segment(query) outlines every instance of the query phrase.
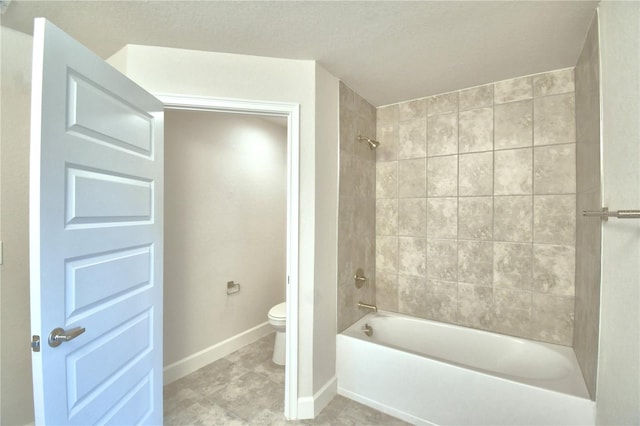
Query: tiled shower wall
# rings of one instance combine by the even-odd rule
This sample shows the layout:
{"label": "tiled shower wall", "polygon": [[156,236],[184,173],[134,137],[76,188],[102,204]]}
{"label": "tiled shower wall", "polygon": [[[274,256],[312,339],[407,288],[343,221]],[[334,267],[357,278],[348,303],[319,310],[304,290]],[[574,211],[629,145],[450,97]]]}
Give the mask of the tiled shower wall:
{"label": "tiled shower wall", "polygon": [[[358,135],[375,139],[376,123],[376,111],[374,107],[341,82],[340,87],[340,162],[339,190],[338,261],[338,331],[342,331],[367,313],[357,307],[357,302],[375,303],[375,152],[366,143],[357,141]],[[356,289],[354,277],[358,268],[362,268],[367,279],[365,284],[361,289]]]}
{"label": "tiled shower wall", "polygon": [[575,70],[576,90],[576,115],[577,137],[576,149],[577,163],[577,212],[576,271],[576,301],[574,345],[575,352],[591,397],[595,399],[598,353],[600,302],[601,252],[602,224],[599,218],[581,216],[582,210],[598,210],[602,207],[600,171],[600,100],[598,27],[597,16],[594,17]]}
{"label": "tiled shower wall", "polygon": [[563,69],[382,107],[377,109],[377,137],[381,144],[377,150],[376,177],[376,300],[379,308],[431,319],[566,345],[572,345],[574,309],[576,186],[574,69]]}

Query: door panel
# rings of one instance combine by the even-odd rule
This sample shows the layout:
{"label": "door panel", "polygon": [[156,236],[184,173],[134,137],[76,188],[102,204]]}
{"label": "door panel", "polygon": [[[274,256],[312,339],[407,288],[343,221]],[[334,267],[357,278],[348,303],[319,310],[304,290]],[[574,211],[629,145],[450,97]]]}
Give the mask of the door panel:
{"label": "door panel", "polygon": [[[122,222],[145,222],[150,223],[152,219],[153,205],[153,181],[138,178],[118,176],[105,171],[87,170],[77,166],[67,165],[66,193],[66,224],[68,229],[87,224],[91,226],[120,226]],[[121,203],[113,203],[114,199],[125,201]]]}
{"label": "door panel", "polygon": [[121,99],[117,95],[83,78],[74,72],[69,71],[69,77],[67,98],[68,112],[68,122],[69,130],[94,139],[99,143],[107,143],[151,157],[153,142],[153,116]]}
{"label": "door panel", "polygon": [[[32,333],[42,337],[40,352],[32,352],[36,424],[162,424],[162,290],[163,104],[47,21],[38,18],[35,23],[30,192],[30,249]],[[47,342],[48,334],[57,326],[67,330],[82,326],[86,332],[53,348]]]}

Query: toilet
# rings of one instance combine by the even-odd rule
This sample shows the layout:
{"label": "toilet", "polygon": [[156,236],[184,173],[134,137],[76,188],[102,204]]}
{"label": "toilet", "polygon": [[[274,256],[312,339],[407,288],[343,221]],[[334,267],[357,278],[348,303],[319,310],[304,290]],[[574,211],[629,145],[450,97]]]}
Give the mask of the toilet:
{"label": "toilet", "polygon": [[285,357],[286,334],[285,335],[286,327],[286,301],[271,308],[268,313],[268,321],[275,330],[276,334],[272,360],[276,365],[285,365],[286,355]]}

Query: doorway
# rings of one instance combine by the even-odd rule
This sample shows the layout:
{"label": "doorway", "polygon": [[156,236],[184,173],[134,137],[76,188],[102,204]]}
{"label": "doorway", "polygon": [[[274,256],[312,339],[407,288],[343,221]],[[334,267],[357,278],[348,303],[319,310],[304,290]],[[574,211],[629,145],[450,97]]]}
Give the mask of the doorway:
{"label": "doorway", "polygon": [[[155,95],[165,104],[165,111],[176,113],[190,111],[194,113],[211,113],[246,114],[268,120],[276,120],[280,119],[286,121],[286,258],[285,266],[286,276],[287,327],[286,340],[285,393],[284,397],[285,415],[288,419],[297,419],[297,366],[298,286],[298,166],[299,138],[298,126],[299,120],[299,106],[295,104],[194,97],[189,97],[166,95]],[[256,158],[259,162],[260,153],[256,153]]]}

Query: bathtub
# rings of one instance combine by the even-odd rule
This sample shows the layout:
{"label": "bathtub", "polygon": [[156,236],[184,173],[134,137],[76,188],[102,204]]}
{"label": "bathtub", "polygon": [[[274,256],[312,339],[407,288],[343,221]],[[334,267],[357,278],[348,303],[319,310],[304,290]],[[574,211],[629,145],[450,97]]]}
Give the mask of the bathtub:
{"label": "bathtub", "polygon": [[[414,424],[439,425],[593,425],[595,420],[595,403],[590,400],[573,350],[568,347],[538,342],[381,311],[367,315],[337,337],[337,377],[339,394]],[[366,323],[373,328],[372,337],[366,336],[362,329]]]}

